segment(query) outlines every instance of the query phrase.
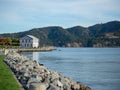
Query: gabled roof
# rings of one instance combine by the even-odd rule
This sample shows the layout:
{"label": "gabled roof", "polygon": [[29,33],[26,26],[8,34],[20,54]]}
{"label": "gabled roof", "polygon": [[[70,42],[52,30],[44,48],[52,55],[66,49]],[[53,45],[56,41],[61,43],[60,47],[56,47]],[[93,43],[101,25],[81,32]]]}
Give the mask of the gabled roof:
{"label": "gabled roof", "polygon": [[39,39],[37,38],[36,37],[31,35],[26,35],[29,37],[33,39]]}
{"label": "gabled roof", "polygon": [[25,39],[23,38],[28,37],[34,40],[35,39],[39,40],[39,39],[31,35],[27,35],[23,37],[20,39]]}

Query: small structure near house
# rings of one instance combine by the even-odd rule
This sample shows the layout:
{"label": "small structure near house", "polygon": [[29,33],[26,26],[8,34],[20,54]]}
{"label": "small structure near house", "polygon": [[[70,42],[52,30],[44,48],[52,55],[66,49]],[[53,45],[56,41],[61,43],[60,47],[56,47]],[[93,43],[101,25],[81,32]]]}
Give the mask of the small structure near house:
{"label": "small structure near house", "polygon": [[20,40],[20,48],[38,48],[39,46],[39,39],[31,35],[29,35],[22,37]]}

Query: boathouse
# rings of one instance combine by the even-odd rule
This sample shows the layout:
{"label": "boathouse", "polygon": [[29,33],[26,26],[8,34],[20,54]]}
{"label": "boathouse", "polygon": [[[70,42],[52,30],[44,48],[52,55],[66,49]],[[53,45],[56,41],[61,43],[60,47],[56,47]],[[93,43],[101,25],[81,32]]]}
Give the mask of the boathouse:
{"label": "boathouse", "polygon": [[34,36],[30,35],[26,35],[28,36],[25,36],[21,38],[20,39],[20,48],[38,48],[39,46],[39,39]]}

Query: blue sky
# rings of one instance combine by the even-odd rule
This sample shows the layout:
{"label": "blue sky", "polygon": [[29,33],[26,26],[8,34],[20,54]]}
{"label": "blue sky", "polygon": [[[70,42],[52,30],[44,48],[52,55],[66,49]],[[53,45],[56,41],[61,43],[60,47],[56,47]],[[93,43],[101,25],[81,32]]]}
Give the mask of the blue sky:
{"label": "blue sky", "polygon": [[80,25],[85,27],[93,25],[99,23],[104,23],[109,21],[118,20],[120,21],[120,0],[0,0],[0,33],[4,33],[19,32],[29,30],[33,28],[36,28],[50,26],[61,26],[64,28],[72,27],[73,26]]}

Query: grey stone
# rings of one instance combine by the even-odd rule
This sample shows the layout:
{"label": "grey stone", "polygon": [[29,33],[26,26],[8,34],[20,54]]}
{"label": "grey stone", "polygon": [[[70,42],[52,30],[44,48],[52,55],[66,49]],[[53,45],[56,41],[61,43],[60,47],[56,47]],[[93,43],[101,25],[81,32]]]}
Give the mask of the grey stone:
{"label": "grey stone", "polygon": [[80,84],[76,83],[75,83],[71,85],[71,89],[74,90],[79,90],[80,88]]}
{"label": "grey stone", "polygon": [[85,90],[91,90],[91,88],[87,86]]}
{"label": "grey stone", "polygon": [[52,84],[51,84],[48,90],[60,90],[60,88]]}
{"label": "grey stone", "polygon": [[59,87],[63,87],[63,84],[58,80],[57,79],[57,84]]}
{"label": "grey stone", "polygon": [[31,83],[29,87],[29,90],[46,90],[46,88],[45,84],[39,83]]}

